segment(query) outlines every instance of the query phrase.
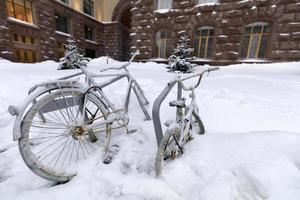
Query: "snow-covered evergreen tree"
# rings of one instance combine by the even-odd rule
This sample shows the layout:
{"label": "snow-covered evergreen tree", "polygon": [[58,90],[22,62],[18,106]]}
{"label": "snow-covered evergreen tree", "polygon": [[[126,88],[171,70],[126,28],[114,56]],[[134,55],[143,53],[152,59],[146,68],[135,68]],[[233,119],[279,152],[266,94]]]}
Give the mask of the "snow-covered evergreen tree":
{"label": "snow-covered evergreen tree", "polygon": [[60,59],[58,71],[59,70],[73,69],[80,68],[80,66],[86,66],[87,62],[88,64],[88,59],[84,58],[83,56],[79,54],[78,49],[76,45],[75,41],[73,37],[69,37],[67,40],[67,44],[65,44],[66,50],[64,54],[66,55],[64,57]]}
{"label": "snow-covered evergreen tree", "polygon": [[170,72],[179,71],[184,73],[188,73],[191,72],[193,66],[190,62],[192,59],[192,57],[190,57],[193,51],[193,49],[189,47],[190,40],[188,35],[184,35],[179,38],[179,40],[177,46],[174,50],[173,54],[169,57],[169,63],[168,68]]}

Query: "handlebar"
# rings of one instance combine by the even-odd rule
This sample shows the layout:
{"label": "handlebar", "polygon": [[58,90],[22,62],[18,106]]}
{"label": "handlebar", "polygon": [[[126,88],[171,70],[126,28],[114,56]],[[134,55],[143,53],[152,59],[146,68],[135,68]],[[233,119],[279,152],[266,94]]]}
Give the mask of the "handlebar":
{"label": "handlebar", "polygon": [[[199,73],[192,75],[188,77],[177,80],[178,84],[182,87],[182,89],[186,91],[190,91],[198,87],[199,86],[203,76],[205,73],[209,73],[209,72],[218,70],[221,68],[217,67],[212,67],[214,68],[209,68]],[[183,81],[196,77],[199,76],[199,78],[196,85],[188,87],[183,84]]]}
{"label": "handlebar", "polygon": [[128,62],[124,64],[120,67],[111,67],[100,70],[100,72],[102,72],[110,70],[117,70],[126,69],[126,67],[130,65],[133,61],[136,56],[140,54],[139,50],[137,50],[132,56],[130,60]]}

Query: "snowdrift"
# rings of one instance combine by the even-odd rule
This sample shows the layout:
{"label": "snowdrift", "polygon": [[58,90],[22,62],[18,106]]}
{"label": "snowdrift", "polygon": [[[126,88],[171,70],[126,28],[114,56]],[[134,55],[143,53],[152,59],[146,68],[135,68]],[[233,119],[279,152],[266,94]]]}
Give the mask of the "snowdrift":
{"label": "snowdrift", "polygon": [[[300,194],[300,74],[299,63],[261,64],[247,64],[227,66],[218,71],[205,76],[201,85],[197,90],[197,99],[201,116],[207,131],[205,135],[196,137],[186,148],[183,156],[164,167],[163,175],[159,179],[154,176],[153,166],[157,147],[152,121],[143,121],[143,115],[138,105],[138,101],[134,98],[130,105],[129,112],[131,125],[138,128],[138,133],[127,135],[120,131],[113,134],[112,143],[120,145],[120,150],[110,165],[103,164],[100,160],[100,155],[95,155],[79,165],[78,175],[71,181],[63,185],[55,185],[34,175],[24,164],[18,150],[18,144],[12,141],[12,126],[14,118],[8,114],[7,107],[11,104],[18,104],[27,95],[27,91],[33,84],[67,75],[77,70],[57,71],[58,64],[52,61],[33,64],[21,64],[0,60],[0,199],[11,200],[21,199],[26,200],[44,199],[58,200],[63,199],[82,200],[107,199],[130,200],[166,200],[170,199],[191,200],[260,200],[264,199],[273,200],[299,200]],[[152,105],[153,101],[174,75],[167,72],[164,65],[152,63],[134,63],[129,68],[144,90]],[[104,92],[109,93],[116,105],[120,104],[126,87],[125,82],[121,82],[108,87]],[[175,111],[167,106],[168,101],[175,99],[176,94],[174,90],[162,108],[161,117],[163,122],[173,117]],[[103,57],[91,61],[87,69],[96,72],[106,67],[107,58]],[[118,61],[108,60],[109,64],[118,65]]]}

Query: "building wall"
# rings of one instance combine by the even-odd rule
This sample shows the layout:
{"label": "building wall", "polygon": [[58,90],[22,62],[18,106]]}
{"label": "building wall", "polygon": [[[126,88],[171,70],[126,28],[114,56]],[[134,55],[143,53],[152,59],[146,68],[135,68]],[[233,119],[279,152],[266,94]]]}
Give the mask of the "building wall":
{"label": "building wall", "polygon": [[272,31],[266,56],[266,60],[277,61],[300,60],[300,7],[299,0],[251,0],[247,1],[233,0],[219,0],[219,3],[214,5],[195,6],[195,0],[186,1],[176,0],[173,1],[173,9],[166,13],[161,13],[155,12],[154,0],[135,0],[132,5],[133,7],[131,10],[133,15],[132,27],[131,31],[132,51],[139,49],[142,53],[139,59],[150,59],[154,57],[154,48],[155,41],[154,36],[157,31],[164,29],[172,31],[172,47],[175,47],[178,37],[178,33],[185,30],[193,41],[195,29],[201,26],[213,26],[216,32],[214,38],[214,55],[212,60],[218,62],[239,62],[241,58],[239,54],[243,32],[246,25],[258,21],[270,22]]}
{"label": "building wall", "polygon": [[112,20],[112,14],[117,4],[120,0],[100,0],[101,4],[102,12],[102,21],[109,22],[113,21]]}
{"label": "building wall", "polygon": [[[96,19],[77,11],[73,8],[55,0],[33,0],[34,24],[31,24],[9,18],[7,14],[6,5],[6,1],[0,1],[0,57],[2,57],[13,61],[17,61],[16,52],[14,48],[15,43],[13,40],[14,33],[20,35],[33,38],[37,41],[35,45],[38,57],[37,56],[37,61],[42,61],[51,59],[58,60],[59,56],[58,51],[59,53],[58,44],[61,43],[65,43],[69,35],[56,31],[55,18],[55,13],[58,13],[68,17],[70,19],[71,35],[75,38],[76,43],[79,48],[80,53],[84,54],[86,49],[95,50],[96,52],[96,56],[101,56],[108,55],[116,59],[121,59],[124,57],[122,53],[122,40],[120,36],[122,33],[120,28],[122,25],[117,22],[113,23],[104,23],[100,22]],[[85,25],[93,27],[95,36],[95,41],[89,41],[85,39],[84,30]]]}
{"label": "building wall", "polygon": [[[107,22],[111,22],[112,16],[113,11],[116,5],[119,1],[120,0],[94,0],[95,6],[95,19],[99,20],[97,21]],[[82,12],[83,8],[83,1],[81,0],[69,0],[69,6],[76,10],[80,12]]]}
{"label": "building wall", "polygon": [[7,26],[7,19],[6,2],[4,1],[0,1],[0,57],[6,58],[10,60],[14,59],[13,58],[13,50],[11,46],[11,37],[10,30]]}

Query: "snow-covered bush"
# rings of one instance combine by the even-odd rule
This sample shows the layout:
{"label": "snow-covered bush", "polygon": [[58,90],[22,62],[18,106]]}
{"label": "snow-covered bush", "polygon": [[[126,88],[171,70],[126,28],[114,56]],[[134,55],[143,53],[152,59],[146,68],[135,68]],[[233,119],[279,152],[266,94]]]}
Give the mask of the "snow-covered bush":
{"label": "snow-covered bush", "polygon": [[184,35],[179,38],[179,40],[177,46],[174,50],[173,54],[169,57],[169,64],[167,68],[172,72],[177,71],[184,72],[182,73],[187,73],[191,72],[193,66],[194,65],[189,62],[192,60],[192,57],[190,57],[193,51],[193,49],[189,47],[190,40],[188,35]]}
{"label": "snow-covered bush", "polygon": [[81,67],[79,66],[86,66],[89,61],[89,59],[88,58],[84,58],[83,56],[79,54],[78,49],[76,45],[75,41],[73,37],[71,37],[67,39],[68,44],[65,44],[66,50],[64,54],[65,56],[62,58],[60,58],[58,70],[74,69],[79,68]]}

